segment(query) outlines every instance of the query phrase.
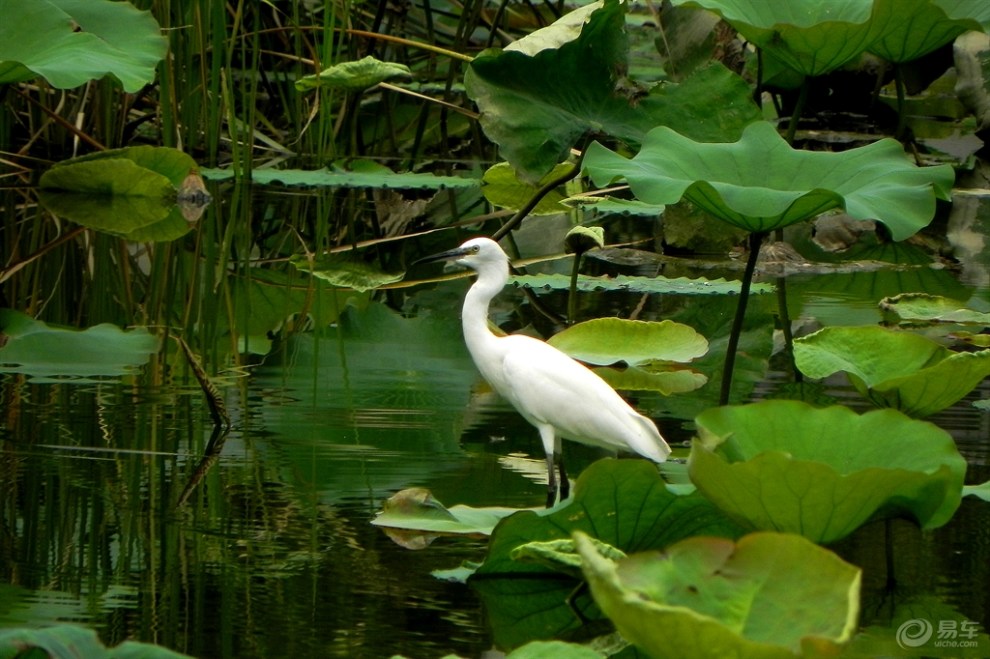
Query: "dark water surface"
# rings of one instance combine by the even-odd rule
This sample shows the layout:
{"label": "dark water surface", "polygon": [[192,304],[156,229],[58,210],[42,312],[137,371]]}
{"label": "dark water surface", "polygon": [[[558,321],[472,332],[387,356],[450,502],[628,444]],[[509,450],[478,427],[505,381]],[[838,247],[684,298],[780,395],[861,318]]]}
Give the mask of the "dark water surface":
{"label": "dark water surface", "polygon": [[[329,332],[294,334],[248,366],[219,373],[217,381],[234,423],[215,462],[203,463],[212,429],[203,393],[187,373],[154,378],[145,370],[119,376],[47,379],[15,372],[0,372],[0,628],[74,622],[96,628],[107,645],[131,638],[153,642],[199,657],[384,657],[399,653],[416,658],[481,655],[494,644],[480,602],[470,587],[437,579],[430,572],[482,559],[487,542],[481,538],[440,538],[424,551],[405,550],[370,523],[387,497],[406,487],[426,487],[446,505],[530,507],[543,502],[542,457],[535,431],[482,387],[461,341],[457,305],[467,282],[444,283],[401,314],[377,301],[349,309]],[[967,497],[951,523],[926,534],[907,522],[869,524],[835,548],[864,569],[863,627],[886,623],[901,594],[922,595],[987,631],[990,609],[990,504]],[[792,317],[823,325],[878,323],[877,300],[905,289],[904,273],[879,278],[856,274],[804,274],[788,280]],[[990,416],[970,403],[990,397],[990,384],[986,381],[964,401],[929,419],[952,433],[969,465],[968,484],[990,480]],[[660,422],[678,457],[685,457],[694,414],[712,403],[712,391],[670,397],[642,396],[636,404]],[[929,292],[962,292],[977,306],[988,301],[986,246],[969,270],[940,273],[923,283]],[[794,384],[776,356],[752,386],[747,399],[778,396]],[[690,304],[702,305],[723,323],[734,304],[701,299],[648,304],[647,314],[691,313]],[[838,376],[818,386],[819,398],[866,411],[870,406]],[[589,448],[568,445],[568,464],[573,475],[600,455]],[[621,304],[598,295],[602,307]],[[509,291],[509,305],[520,300],[519,292]]]}

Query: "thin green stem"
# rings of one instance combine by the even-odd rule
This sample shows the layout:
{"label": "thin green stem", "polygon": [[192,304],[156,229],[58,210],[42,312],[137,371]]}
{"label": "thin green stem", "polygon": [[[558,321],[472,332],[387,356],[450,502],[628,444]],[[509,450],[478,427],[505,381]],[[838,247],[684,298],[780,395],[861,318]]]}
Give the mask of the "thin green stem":
{"label": "thin green stem", "polygon": [[583,252],[575,252],[573,261],[569,287],[568,302],[567,324],[572,325],[576,322],[577,312],[577,283]]}
{"label": "thin green stem", "polygon": [[749,235],[749,253],[741,286],[740,295],[727,346],[720,393],[719,405],[728,405],[736,352],[744,321],[746,308],[760,248],[765,237],[766,232],[754,232]]}
{"label": "thin green stem", "polygon": [[905,106],[905,87],[902,67],[898,64],[894,64],[894,78],[897,102],[898,119],[894,137],[899,140],[903,140],[906,132],[907,124]]}
{"label": "thin green stem", "polygon": [[810,79],[805,77],[802,83],[788,126],[787,132],[785,137],[788,144],[793,145],[798,124],[805,107],[810,89]]}

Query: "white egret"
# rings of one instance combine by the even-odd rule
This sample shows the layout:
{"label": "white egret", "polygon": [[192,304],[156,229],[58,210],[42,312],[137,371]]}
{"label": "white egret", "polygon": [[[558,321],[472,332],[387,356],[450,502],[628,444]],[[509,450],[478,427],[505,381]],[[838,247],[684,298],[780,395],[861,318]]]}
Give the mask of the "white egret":
{"label": "white egret", "polygon": [[462,325],[465,342],[480,373],[497,392],[511,403],[522,416],[539,431],[545,453],[548,472],[547,508],[554,504],[558,490],[555,467],[559,467],[561,500],[568,497],[569,484],[561,457],[561,437],[610,450],[631,450],[659,463],[667,459],[670,449],[652,421],[638,413],[601,378],[591,370],[545,342],[523,335],[496,336],[488,326],[489,304],[508,282],[510,260],[497,243],[487,238],[474,238],[455,249],[420,259],[417,263],[450,260],[477,271],[477,279],[466,294],[462,312]]}

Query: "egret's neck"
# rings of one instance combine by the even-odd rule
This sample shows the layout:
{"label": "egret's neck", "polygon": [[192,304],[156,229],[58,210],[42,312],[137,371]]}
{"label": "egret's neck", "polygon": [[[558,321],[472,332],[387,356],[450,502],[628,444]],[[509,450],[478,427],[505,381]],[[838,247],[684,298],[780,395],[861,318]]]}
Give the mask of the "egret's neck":
{"label": "egret's neck", "polygon": [[472,355],[476,356],[480,353],[478,349],[481,344],[492,341],[497,338],[490,330],[488,326],[488,313],[490,301],[506,286],[509,276],[507,264],[491,264],[491,266],[479,271],[477,279],[466,294],[462,312],[462,323],[465,340]]}

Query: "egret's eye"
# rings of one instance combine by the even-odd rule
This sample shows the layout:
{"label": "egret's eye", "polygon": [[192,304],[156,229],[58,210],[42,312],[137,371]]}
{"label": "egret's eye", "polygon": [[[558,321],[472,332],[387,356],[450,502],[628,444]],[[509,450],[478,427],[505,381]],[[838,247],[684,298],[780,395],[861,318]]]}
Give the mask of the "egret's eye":
{"label": "egret's eye", "polygon": [[479,252],[480,251],[480,247],[476,245],[469,247],[469,249],[470,253],[475,254]]}

